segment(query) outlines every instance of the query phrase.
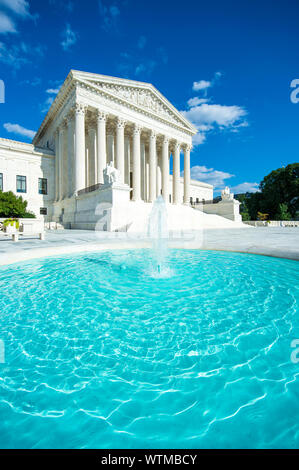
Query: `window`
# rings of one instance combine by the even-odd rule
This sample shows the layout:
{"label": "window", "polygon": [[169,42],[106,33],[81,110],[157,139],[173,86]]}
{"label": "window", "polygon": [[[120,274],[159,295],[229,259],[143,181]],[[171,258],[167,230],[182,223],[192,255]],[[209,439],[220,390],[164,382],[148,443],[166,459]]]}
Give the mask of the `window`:
{"label": "window", "polygon": [[190,197],[190,203],[192,206],[193,202],[193,197]]}
{"label": "window", "polygon": [[3,175],[4,174],[0,173],[0,190],[3,191]]}
{"label": "window", "polygon": [[47,208],[40,208],[40,215],[47,215]]}
{"label": "window", "polygon": [[196,202],[198,205],[199,201],[199,198],[196,198]]}
{"label": "window", "polygon": [[47,195],[47,179],[45,178],[39,178],[38,183],[38,190],[39,194]]}
{"label": "window", "polygon": [[26,176],[23,176],[17,175],[16,180],[16,188],[18,193],[26,193],[27,191]]}

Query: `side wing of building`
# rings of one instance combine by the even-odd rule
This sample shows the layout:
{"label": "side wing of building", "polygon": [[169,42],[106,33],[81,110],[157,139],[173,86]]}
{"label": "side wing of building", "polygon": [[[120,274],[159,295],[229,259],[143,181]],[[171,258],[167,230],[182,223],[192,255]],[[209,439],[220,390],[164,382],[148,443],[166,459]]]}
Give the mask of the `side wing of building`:
{"label": "side wing of building", "polygon": [[37,148],[33,145],[6,139],[0,138],[0,190],[5,191],[11,191],[18,196],[22,196],[28,203],[27,209],[33,212],[38,217],[43,217],[46,221],[51,220],[52,215],[55,186],[54,173],[55,175],[55,155],[53,151],[46,149]]}

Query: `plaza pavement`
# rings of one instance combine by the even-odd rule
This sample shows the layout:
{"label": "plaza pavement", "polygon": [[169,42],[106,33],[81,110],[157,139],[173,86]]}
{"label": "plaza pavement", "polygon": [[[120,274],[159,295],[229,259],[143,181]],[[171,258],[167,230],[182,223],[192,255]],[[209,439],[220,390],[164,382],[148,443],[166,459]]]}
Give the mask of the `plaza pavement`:
{"label": "plaza pavement", "polygon": [[[2,233],[0,235],[0,265],[4,265],[36,258],[74,253],[112,249],[151,248],[151,241],[140,234],[115,233],[99,232],[80,230],[59,230],[57,231],[47,231],[44,242],[36,237],[20,237],[20,241],[16,243]],[[299,260],[299,228],[280,227],[276,228],[260,227],[255,228],[249,227],[240,229],[211,229],[200,232],[174,235],[169,244],[170,248],[182,248],[231,251],[264,255]]]}

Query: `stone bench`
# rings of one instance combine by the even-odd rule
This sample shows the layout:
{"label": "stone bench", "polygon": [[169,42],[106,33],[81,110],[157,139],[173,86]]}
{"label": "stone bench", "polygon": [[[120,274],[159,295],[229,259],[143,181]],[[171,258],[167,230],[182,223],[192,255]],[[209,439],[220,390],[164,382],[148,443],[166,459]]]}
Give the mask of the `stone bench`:
{"label": "stone bench", "polygon": [[[34,236],[38,236],[40,240],[45,240],[45,232],[41,232],[37,233],[30,233],[30,235]],[[15,232],[13,233],[12,234],[12,240],[13,242],[17,242],[19,241],[19,237],[20,233],[19,232]],[[21,235],[23,235],[22,233]]]}

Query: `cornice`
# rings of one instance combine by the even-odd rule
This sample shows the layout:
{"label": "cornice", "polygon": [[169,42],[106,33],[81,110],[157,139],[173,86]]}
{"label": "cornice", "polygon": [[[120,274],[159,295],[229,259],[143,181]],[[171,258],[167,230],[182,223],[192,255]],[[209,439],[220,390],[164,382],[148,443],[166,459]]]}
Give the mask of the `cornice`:
{"label": "cornice", "polygon": [[55,156],[54,152],[49,149],[40,148],[35,146],[32,144],[11,140],[3,138],[0,138],[0,149],[10,150],[34,155],[35,156],[41,156],[50,157],[50,158]]}

